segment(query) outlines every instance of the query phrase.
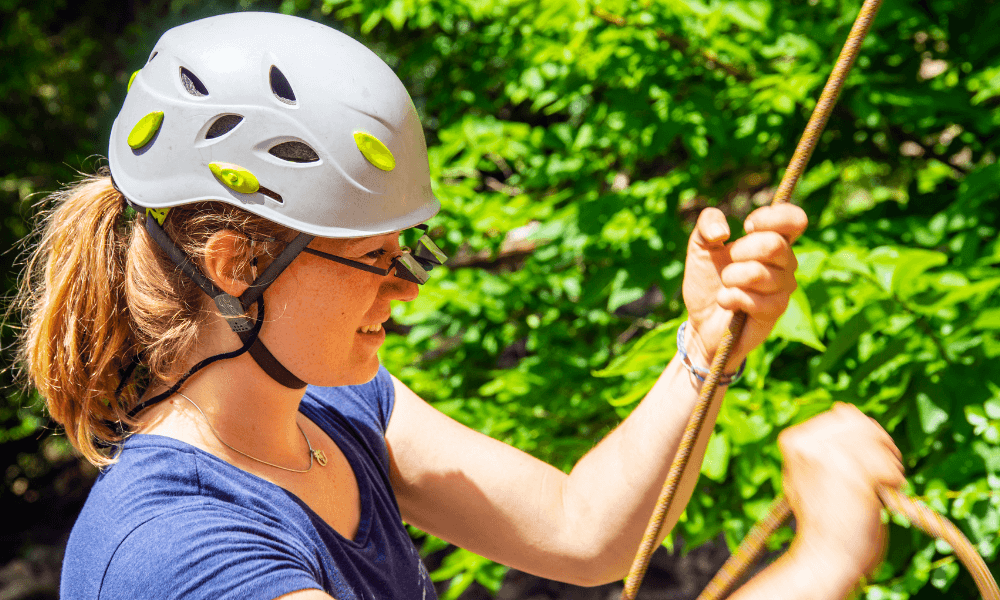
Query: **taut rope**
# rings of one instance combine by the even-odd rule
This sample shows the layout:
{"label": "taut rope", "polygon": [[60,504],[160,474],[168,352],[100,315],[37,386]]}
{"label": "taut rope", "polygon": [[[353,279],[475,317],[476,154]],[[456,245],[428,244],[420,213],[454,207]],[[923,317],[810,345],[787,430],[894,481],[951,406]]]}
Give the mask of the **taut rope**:
{"label": "taut rope", "polygon": [[[722,339],[687,426],[626,580],[620,600],[635,600],[665,518],[669,510],[679,482],[704,423],[710,403],[716,392],[719,378],[746,323],[746,314],[737,311]],[[812,153],[825,126],[842,87],[881,4],[881,0],[865,0],[776,192],[772,204],[787,202]],[[889,511],[904,516],[926,533],[947,541],[973,576],[984,600],[1000,600],[1000,589],[979,554],[957,528],[943,517],[903,495],[894,489],[883,487],[878,490],[879,497]],[[764,520],[753,528],[739,548],[700,595],[698,600],[721,600],[741,578],[749,566],[760,554],[768,537],[792,515],[788,501],[779,496]]]}

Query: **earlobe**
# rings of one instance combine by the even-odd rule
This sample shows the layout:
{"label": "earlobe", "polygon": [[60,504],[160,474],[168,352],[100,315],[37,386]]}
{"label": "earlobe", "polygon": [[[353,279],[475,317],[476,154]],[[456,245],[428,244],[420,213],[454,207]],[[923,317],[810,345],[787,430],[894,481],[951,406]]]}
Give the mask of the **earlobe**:
{"label": "earlobe", "polygon": [[252,280],[247,280],[255,269],[253,262],[249,257],[250,245],[246,237],[230,230],[222,230],[213,234],[206,243],[203,264],[205,275],[211,279],[221,290],[233,296],[239,297],[249,286]]}

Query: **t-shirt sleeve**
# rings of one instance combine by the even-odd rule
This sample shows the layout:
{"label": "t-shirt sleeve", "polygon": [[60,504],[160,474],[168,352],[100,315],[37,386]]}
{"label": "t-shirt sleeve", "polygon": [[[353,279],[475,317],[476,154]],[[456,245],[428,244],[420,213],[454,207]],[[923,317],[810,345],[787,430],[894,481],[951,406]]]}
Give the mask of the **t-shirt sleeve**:
{"label": "t-shirt sleeve", "polygon": [[371,383],[375,389],[375,393],[379,414],[379,422],[383,436],[387,430],[394,406],[395,394],[395,389],[391,376],[384,366],[380,366],[378,373]]}
{"label": "t-shirt sleeve", "polygon": [[295,541],[295,537],[274,523],[256,521],[224,508],[206,510],[202,507],[196,511],[181,510],[156,517],[134,529],[117,548],[106,570],[100,595],[101,600],[150,599],[219,600],[227,599],[270,600],[301,589],[321,589],[321,568],[315,556]]}

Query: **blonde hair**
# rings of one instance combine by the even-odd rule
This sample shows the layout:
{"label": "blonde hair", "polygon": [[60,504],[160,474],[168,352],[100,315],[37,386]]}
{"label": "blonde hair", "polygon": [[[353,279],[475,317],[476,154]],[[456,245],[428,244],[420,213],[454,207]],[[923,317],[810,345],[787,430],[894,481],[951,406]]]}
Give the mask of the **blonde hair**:
{"label": "blonde hair", "polygon": [[[122,439],[117,423],[129,427],[136,425],[128,415],[147,384],[168,382],[184,374],[185,358],[196,342],[206,296],[167,256],[143,228],[140,214],[127,218],[124,198],[113,186],[106,169],[50,195],[45,202],[51,206],[43,213],[14,304],[22,323],[18,347],[18,363],[29,382],[44,398],[51,417],[63,426],[70,442],[90,462],[101,467],[115,461],[107,449]],[[242,234],[233,276],[248,280],[250,266],[258,256],[268,261],[279,253],[290,230],[244,210],[219,202],[198,202],[171,209],[163,225],[167,235],[202,269],[210,235],[226,229]],[[124,370],[135,360],[141,368],[117,394]]]}

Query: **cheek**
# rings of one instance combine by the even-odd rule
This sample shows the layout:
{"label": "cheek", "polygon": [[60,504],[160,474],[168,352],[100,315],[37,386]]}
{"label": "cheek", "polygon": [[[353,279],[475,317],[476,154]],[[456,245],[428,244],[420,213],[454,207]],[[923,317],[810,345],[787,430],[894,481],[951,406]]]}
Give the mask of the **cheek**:
{"label": "cheek", "polygon": [[346,268],[347,273],[327,267],[323,269],[297,268],[294,263],[271,287],[268,291],[276,311],[272,313],[270,304],[268,309],[268,320],[275,318],[292,322],[301,334],[313,337],[335,332],[345,335],[356,331],[361,319],[371,306],[378,291],[368,274]]}
{"label": "cheek", "polygon": [[290,268],[266,292],[267,316],[263,333],[276,355],[288,368],[308,382],[318,385],[343,385],[363,383],[373,376],[378,367],[377,357],[370,347],[357,339],[356,331],[375,302],[379,291],[378,283],[364,272],[339,274],[330,269],[294,269]]}

